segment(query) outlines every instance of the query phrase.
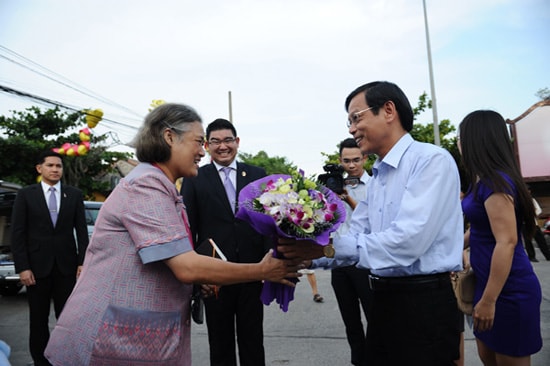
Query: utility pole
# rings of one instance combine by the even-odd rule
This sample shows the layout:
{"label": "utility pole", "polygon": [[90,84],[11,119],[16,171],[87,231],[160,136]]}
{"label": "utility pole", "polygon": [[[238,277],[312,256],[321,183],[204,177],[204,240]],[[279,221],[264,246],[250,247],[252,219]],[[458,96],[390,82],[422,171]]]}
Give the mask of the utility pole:
{"label": "utility pole", "polygon": [[229,113],[229,120],[232,124],[233,123],[232,108],[232,98],[231,91],[228,91],[228,95]]}
{"label": "utility pole", "polygon": [[426,2],[427,1],[423,0],[423,5],[425,26],[426,40],[428,57],[429,71],[431,94],[432,106],[433,118],[434,140],[434,145],[440,146],[440,139],[439,128],[436,99],[435,88],[432,63],[430,42],[428,24],[427,14],[426,7]]}

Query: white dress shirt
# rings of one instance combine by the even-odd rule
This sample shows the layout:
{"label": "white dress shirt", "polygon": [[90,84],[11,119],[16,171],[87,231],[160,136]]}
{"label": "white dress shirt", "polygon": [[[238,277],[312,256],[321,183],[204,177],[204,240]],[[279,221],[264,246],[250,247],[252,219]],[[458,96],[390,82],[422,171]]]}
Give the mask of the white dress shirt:
{"label": "white dress shirt", "polygon": [[377,160],[373,167],[373,175],[367,185],[367,199],[359,202],[353,213],[349,234],[334,238],[335,263],[357,263],[358,267],[371,269],[373,274],[381,276],[404,276],[439,273],[460,270],[462,266],[463,232],[463,221],[460,203],[460,179],[455,161],[447,151],[434,145],[415,141],[407,133],[399,140],[382,160]]}

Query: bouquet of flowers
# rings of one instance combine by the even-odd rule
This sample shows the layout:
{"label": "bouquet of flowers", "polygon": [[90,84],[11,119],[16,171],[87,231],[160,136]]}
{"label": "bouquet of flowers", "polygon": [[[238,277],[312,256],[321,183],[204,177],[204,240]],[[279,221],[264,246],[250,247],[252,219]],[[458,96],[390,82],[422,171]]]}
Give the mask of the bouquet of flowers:
{"label": "bouquet of flowers", "polygon": [[[301,170],[290,175],[271,175],[250,183],[241,190],[239,196],[239,210],[235,216],[247,222],[256,230],[263,235],[272,236],[275,256],[277,256],[276,247],[278,237],[292,237],[298,239],[310,239],[321,245],[329,244],[329,236],[345,219],[346,214],[344,205],[337,195],[327,188],[309,179],[304,178],[304,174]],[[260,300],[267,306],[275,299],[283,311],[287,312],[289,303],[294,297],[294,288],[277,283],[265,282]]]}

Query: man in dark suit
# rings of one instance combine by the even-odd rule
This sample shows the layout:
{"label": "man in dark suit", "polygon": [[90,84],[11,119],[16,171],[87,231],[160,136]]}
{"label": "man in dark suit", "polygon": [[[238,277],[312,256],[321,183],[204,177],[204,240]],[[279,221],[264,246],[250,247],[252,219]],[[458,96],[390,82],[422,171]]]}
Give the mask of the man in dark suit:
{"label": "man in dark suit", "polygon": [[26,286],[30,313],[30,332],[29,347],[35,365],[50,365],[43,354],[49,339],[49,328],[48,324],[51,300],[53,299],[55,315],[58,318],[75,284],[84,260],[84,256],[88,243],[88,236],[82,192],[76,188],[61,184],[63,169],[62,156],[52,151],[46,151],[40,155],[36,168],[42,178],[40,183],[31,185],[19,190],[14,205],[12,215],[12,248],[16,272],[19,273],[22,284]]}
{"label": "man in dark suit", "polygon": [[[245,222],[235,218],[234,214],[237,209],[237,198],[240,191],[246,184],[266,176],[264,169],[236,162],[236,158],[240,140],[232,123],[223,119],[217,119],[208,125],[206,131],[206,147],[212,159],[211,163],[200,168],[197,177],[183,180],[181,191],[187,209],[192,235],[195,241],[195,249],[201,254],[212,255],[212,247],[207,241],[211,237],[229,261],[243,263],[260,262],[270,245],[269,239],[258,234]],[[236,366],[235,335],[236,330],[240,366],[261,366],[266,364],[263,343],[263,305],[260,300],[261,282],[248,283],[221,287],[216,296],[204,299],[210,349],[210,361],[212,366]]]}

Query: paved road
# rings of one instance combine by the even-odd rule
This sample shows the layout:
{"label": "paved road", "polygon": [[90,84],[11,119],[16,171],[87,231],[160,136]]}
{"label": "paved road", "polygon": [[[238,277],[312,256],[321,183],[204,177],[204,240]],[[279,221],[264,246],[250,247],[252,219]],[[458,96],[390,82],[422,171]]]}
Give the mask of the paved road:
{"label": "paved road", "polygon": [[[330,271],[316,270],[320,293],[325,297],[325,302],[321,304],[313,302],[307,279],[298,284],[295,295],[295,300],[290,304],[288,313],[283,313],[276,304],[266,307],[265,318],[265,332],[266,364],[270,366],[331,366],[349,365],[350,356],[344,330],[330,284]],[[8,342],[12,348],[11,362],[13,366],[25,366],[30,360],[27,344],[28,330],[28,318],[25,294],[24,292],[15,297],[0,298],[0,338]],[[541,262],[533,264],[541,282],[543,290],[542,313],[542,332],[545,345],[541,351],[532,357],[532,366],[550,366],[550,261],[542,261],[542,253],[536,252]],[[205,325],[193,325],[192,332],[193,364],[197,366],[208,365],[208,348]],[[465,334],[465,358],[467,366],[482,365],[477,356],[474,337],[468,328]]]}
{"label": "paved road", "polygon": [[[349,350],[345,336],[345,332],[330,283],[330,271],[316,270],[316,274],[319,290],[325,299],[324,304],[313,303],[309,285],[305,279],[299,283],[296,289],[295,300],[290,304],[288,313],[283,313],[275,303],[266,308],[264,328],[264,343],[266,350],[266,365],[311,366],[330,366],[351,365]],[[537,257],[542,261],[533,264],[542,284],[543,296],[541,311],[542,323],[543,349],[531,358],[531,366],[550,366],[550,261],[544,261],[541,253],[537,250]],[[206,326],[194,326],[192,338],[193,365],[208,365],[208,355]],[[474,337],[471,330],[466,325],[465,340],[465,366],[472,366],[482,365],[478,358]]]}

